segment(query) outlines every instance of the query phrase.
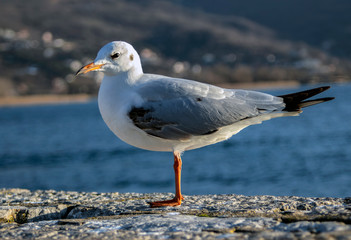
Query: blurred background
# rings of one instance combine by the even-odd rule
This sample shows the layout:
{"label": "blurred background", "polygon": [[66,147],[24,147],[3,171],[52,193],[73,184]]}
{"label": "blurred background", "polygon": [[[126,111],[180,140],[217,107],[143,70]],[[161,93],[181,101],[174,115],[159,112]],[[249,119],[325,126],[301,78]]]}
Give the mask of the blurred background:
{"label": "blurred background", "polygon": [[131,43],[141,55],[145,72],[153,72],[194,79],[215,84],[294,81],[302,83],[335,82],[348,81],[351,73],[351,22],[348,17],[351,5],[347,0],[340,0],[337,5],[332,0],[290,1],[268,0],[264,2],[258,0],[240,1],[217,0],[215,6],[212,1],[158,0],[145,1],[141,0],[126,1],[122,0],[83,1],[75,0],[2,0],[0,12],[0,72],[0,96],[8,95],[85,93],[96,94],[99,82],[89,77],[80,78],[75,81],[73,74],[84,64],[94,59],[97,52],[104,44],[113,40],[123,40]]}
{"label": "blurred background", "polygon": [[[350,108],[351,44],[351,21],[349,16],[351,2],[326,0],[274,0],[218,1],[200,0],[132,0],[84,0],[1,0],[0,5],[0,187],[22,187],[32,189],[50,189],[87,191],[154,192],[173,192],[172,154],[141,151],[125,144],[110,133],[100,117],[95,98],[102,78],[102,74],[92,73],[75,79],[74,74],[81,66],[92,61],[100,48],[112,40],[123,40],[131,43],[141,55],[144,72],[149,72],[191,79],[231,88],[261,89],[271,94],[281,94],[327,84],[333,88],[322,96],[334,96],[337,100],[307,109],[299,118],[276,119],[258,126],[250,127],[228,141],[184,154],[183,194],[209,194],[222,193],[321,196],[351,196],[349,185],[351,181],[351,112]],[[72,99],[77,103],[62,104]]]}

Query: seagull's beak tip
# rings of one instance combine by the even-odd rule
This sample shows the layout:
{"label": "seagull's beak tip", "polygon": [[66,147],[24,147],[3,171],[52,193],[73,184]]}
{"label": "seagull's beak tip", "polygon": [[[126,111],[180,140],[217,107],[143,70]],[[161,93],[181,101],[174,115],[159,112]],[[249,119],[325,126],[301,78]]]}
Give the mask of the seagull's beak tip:
{"label": "seagull's beak tip", "polygon": [[82,74],[82,72],[80,68],[75,74],[75,78],[76,77],[81,74]]}
{"label": "seagull's beak tip", "polygon": [[93,61],[92,63],[86,65],[82,67],[76,72],[75,76],[77,77],[79,75],[87,73],[91,71],[95,71],[96,70],[101,69],[101,67],[105,64],[100,64],[96,65]]}

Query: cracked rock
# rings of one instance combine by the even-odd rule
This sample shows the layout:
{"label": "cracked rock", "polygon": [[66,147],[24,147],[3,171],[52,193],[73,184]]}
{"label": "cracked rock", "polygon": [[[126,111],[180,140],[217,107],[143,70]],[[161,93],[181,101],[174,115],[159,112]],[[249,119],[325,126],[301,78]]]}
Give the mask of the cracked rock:
{"label": "cracked rock", "polygon": [[24,189],[0,189],[0,239],[7,239],[42,238],[71,239],[76,238],[97,239],[190,239],[194,238],[203,239],[336,239],[351,239],[351,203],[348,198],[311,198],[276,196],[211,195],[193,196],[186,196],[183,204],[178,207],[150,208],[146,202],[171,198],[172,194],[107,193],[60,191],[46,190],[31,191]]}

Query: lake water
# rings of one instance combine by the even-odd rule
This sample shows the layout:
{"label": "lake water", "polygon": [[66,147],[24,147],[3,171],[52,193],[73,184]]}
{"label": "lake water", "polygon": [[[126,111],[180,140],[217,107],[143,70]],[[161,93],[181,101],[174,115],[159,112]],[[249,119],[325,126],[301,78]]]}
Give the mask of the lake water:
{"label": "lake water", "polygon": [[[336,96],[334,101],[307,108],[301,116],[275,119],[245,129],[227,141],[199,149],[186,152],[183,156],[182,188],[183,194],[221,194],[230,193],[250,195],[291,195],[320,197],[324,196],[339,197],[351,196],[351,84],[335,85],[321,96]],[[68,104],[22,107],[0,107],[0,187],[12,188],[45,189],[108,192],[174,192],[173,157],[171,153],[151,152],[135,148],[124,143],[111,133],[101,118],[96,101],[83,104]],[[264,91],[275,94],[283,94],[303,89]]]}

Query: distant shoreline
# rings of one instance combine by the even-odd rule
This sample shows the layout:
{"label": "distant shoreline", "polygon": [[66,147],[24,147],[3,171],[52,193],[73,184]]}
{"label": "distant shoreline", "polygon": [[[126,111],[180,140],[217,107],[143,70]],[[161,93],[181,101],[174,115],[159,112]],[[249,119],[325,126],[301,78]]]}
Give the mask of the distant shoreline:
{"label": "distant shoreline", "polygon": [[[45,105],[49,104],[68,103],[84,103],[89,101],[95,98],[97,96],[86,94],[58,95],[49,94],[44,95],[40,95],[20,96],[12,96],[0,97],[0,107],[17,106]],[[255,90],[262,89],[292,88],[302,85],[297,81],[272,81],[270,82],[244,83],[231,83],[215,84],[218,86],[226,88],[249,89]]]}
{"label": "distant shoreline", "polygon": [[0,97],[0,107],[17,106],[43,105],[51,104],[64,103],[82,103],[87,102],[94,98],[94,96],[86,94],[61,95],[51,95],[47,94],[49,95],[40,95],[20,96],[16,96]]}

